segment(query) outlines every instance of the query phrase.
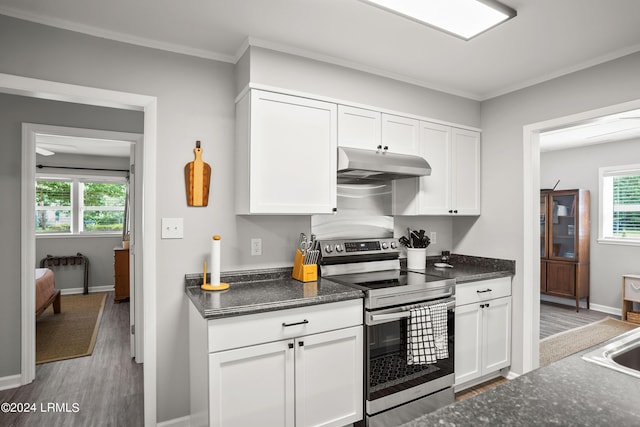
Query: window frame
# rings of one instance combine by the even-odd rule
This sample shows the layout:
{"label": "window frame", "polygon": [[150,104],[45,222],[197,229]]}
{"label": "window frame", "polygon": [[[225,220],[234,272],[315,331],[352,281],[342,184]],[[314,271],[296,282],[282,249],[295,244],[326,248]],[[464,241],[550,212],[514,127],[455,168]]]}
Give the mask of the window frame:
{"label": "window frame", "polygon": [[640,246],[640,236],[633,238],[625,238],[612,236],[613,221],[612,218],[612,210],[610,214],[609,208],[605,208],[605,203],[612,201],[613,193],[612,189],[605,181],[606,178],[618,176],[633,175],[640,175],[640,164],[599,167],[599,206],[598,243],[605,244],[636,246]]}
{"label": "window frame", "polygon": [[62,181],[71,183],[71,228],[70,232],[35,232],[36,238],[58,237],[97,237],[101,236],[110,237],[122,235],[122,230],[108,231],[85,231],[82,223],[83,211],[84,206],[81,202],[82,198],[81,192],[83,187],[80,183],[99,183],[120,184],[127,185],[127,180],[126,176],[83,175],[63,174],[48,174],[36,174],[35,178],[35,182],[42,181]]}

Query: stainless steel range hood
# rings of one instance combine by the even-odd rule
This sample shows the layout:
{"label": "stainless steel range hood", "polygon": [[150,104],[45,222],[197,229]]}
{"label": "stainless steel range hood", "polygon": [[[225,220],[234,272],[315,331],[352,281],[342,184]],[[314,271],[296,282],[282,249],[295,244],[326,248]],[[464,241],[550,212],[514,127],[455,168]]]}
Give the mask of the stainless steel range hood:
{"label": "stainless steel range hood", "polygon": [[399,154],[386,151],[338,147],[338,183],[346,184],[379,181],[388,181],[397,179],[412,178],[431,175],[431,167],[425,159],[419,156]]}

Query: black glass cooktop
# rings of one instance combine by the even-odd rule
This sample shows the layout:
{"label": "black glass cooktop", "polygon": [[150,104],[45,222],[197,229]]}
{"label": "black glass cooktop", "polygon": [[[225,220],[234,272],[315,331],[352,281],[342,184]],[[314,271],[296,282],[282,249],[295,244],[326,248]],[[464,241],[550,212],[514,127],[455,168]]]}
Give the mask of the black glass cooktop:
{"label": "black glass cooktop", "polygon": [[416,285],[422,285],[428,288],[433,287],[441,287],[446,279],[436,276],[413,271],[399,270],[386,270],[373,272],[347,274],[328,277],[329,279],[365,290],[371,290],[395,287],[402,287]]}

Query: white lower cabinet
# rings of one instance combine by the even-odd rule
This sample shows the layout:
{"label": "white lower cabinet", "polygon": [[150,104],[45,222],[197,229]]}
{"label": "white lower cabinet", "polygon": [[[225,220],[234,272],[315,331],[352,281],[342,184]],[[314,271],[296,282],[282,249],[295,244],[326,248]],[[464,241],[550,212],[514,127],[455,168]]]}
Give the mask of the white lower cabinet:
{"label": "white lower cabinet", "polygon": [[457,285],[456,292],[457,303],[455,317],[455,382],[456,388],[477,379],[496,372],[510,365],[511,353],[511,278],[500,278]]}
{"label": "white lower cabinet", "polygon": [[[191,425],[206,425],[220,427],[269,426],[277,427],[344,426],[361,420],[363,415],[363,359],[362,300],[354,300],[302,308],[236,317],[240,324],[230,328],[236,333],[251,337],[256,344],[205,353],[206,363],[204,367],[198,364],[203,359],[200,352],[218,348],[227,348],[224,344],[209,342],[206,349],[200,342],[191,344],[191,367]],[[225,337],[215,329],[221,329],[216,320],[209,320],[208,331],[196,326],[213,340],[218,336]],[[261,342],[275,335],[261,329],[261,325],[271,328],[276,323],[279,331],[271,331],[285,338],[270,342]],[[197,312],[190,316],[190,329],[194,322],[198,325]],[[323,331],[323,309],[326,309],[327,330]],[[341,323],[337,329],[335,316],[339,316]],[[232,318],[220,320],[227,324]],[[242,333],[243,324],[249,328]]]}

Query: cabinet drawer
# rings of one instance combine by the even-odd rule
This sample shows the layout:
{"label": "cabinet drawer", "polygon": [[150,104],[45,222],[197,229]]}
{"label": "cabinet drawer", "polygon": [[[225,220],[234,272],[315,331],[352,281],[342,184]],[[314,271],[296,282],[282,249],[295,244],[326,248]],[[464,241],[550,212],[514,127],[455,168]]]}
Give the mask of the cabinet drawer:
{"label": "cabinet drawer", "polygon": [[361,325],[363,317],[362,299],[351,300],[268,312],[213,320],[208,322],[208,340],[209,352],[213,352],[291,338],[359,325]]}
{"label": "cabinet drawer", "polygon": [[624,286],[624,300],[640,302],[640,277],[637,278],[633,277],[625,277]]}
{"label": "cabinet drawer", "polygon": [[503,277],[505,278],[492,279],[474,282],[465,283],[456,285],[456,306],[484,301],[511,295],[511,277]]}

